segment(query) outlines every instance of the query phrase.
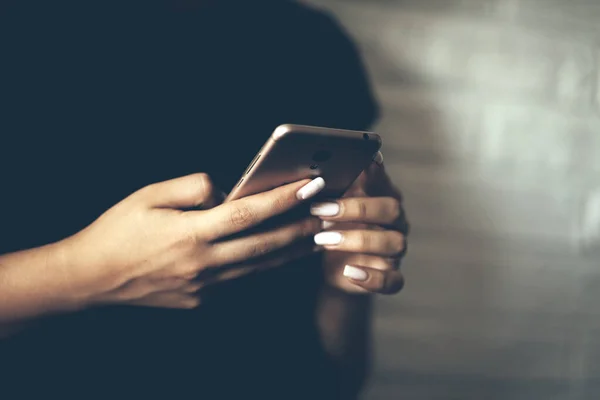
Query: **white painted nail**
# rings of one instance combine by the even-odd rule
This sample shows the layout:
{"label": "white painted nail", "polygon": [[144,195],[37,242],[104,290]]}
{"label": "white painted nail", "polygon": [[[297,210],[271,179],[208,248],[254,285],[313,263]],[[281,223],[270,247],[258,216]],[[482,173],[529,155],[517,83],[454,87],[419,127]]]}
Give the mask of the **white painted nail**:
{"label": "white painted nail", "polygon": [[348,265],[344,267],[343,275],[346,277],[355,280],[365,282],[368,278],[368,273],[365,271],[359,268]]}
{"label": "white painted nail", "polygon": [[336,245],[342,242],[342,234],[338,232],[322,232],[317,234],[316,234],[314,238],[314,242],[318,245]]}
{"label": "white painted nail", "polygon": [[331,221],[322,221],[322,229],[325,230],[326,230],[334,226],[335,224],[335,222]]}
{"label": "white painted nail", "polygon": [[311,206],[310,211],[313,216],[325,216],[330,217],[335,216],[340,212],[340,207],[338,203],[316,203]]}
{"label": "white painted nail", "polygon": [[322,176],[314,179],[299,190],[296,195],[299,200],[305,200],[313,197],[325,188],[325,182]]}
{"label": "white painted nail", "polygon": [[375,156],[374,155],[373,161],[378,164],[381,165],[383,164],[383,155],[381,151],[378,151]]}

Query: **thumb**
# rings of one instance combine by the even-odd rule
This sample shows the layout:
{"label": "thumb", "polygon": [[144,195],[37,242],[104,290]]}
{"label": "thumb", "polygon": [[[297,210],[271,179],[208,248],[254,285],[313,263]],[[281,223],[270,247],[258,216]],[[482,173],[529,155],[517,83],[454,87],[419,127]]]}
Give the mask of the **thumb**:
{"label": "thumb", "polygon": [[209,176],[204,173],[198,173],[150,185],[140,190],[140,194],[149,206],[156,208],[189,209],[192,208],[209,208],[213,207],[221,201],[221,192],[216,190]]}
{"label": "thumb", "polygon": [[[347,191],[345,197],[360,197],[365,196],[368,194],[373,195],[377,192],[381,191],[381,186],[387,186],[389,180],[385,171],[383,163],[383,156],[380,150],[378,151],[371,162],[353,183],[351,187]],[[380,193],[376,195],[381,195]]]}
{"label": "thumb", "polygon": [[364,172],[362,177],[363,179],[363,186],[368,194],[372,196],[387,196],[398,197],[399,194],[395,186],[385,168],[381,152],[380,151],[368,168]]}

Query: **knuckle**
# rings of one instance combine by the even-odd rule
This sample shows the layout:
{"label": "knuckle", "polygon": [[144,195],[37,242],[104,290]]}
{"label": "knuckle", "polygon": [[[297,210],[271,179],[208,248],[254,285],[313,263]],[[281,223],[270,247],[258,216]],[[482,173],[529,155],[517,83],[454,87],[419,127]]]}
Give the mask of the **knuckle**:
{"label": "knuckle", "polygon": [[194,193],[193,194],[196,200],[197,204],[204,202],[209,197],[213,190],[213,186],[212,181],[209,175],[205,173],[199,173],[193,175],[194,181],[194,185],[192,185]]}
{"label": "knuckle", "polygon": [[142,200],[142,201],[150,199],[157,190],[158,183],[154,183],[143,187],[132,194],[130,197],[131,198],[138,200]]}
{"label": "knuckle", "polygon": [[359,249],[365,250],[369,250],[371,248],[372,242],[372,238],[368,232],[366,231],[362,231],[357,234],[356,239],[356,243]]}
{"label": "knuckle", "polygon": [[386,290],[387,294],[395,294],[399,292],[404,288],[405,284],[405,280],[403,276],[403,275],[398,272],[397,272],[395,277],[392,279],[388,279],[385,286],[386,286]]}
{"label": "knuckle", "polygon": [[250,225],[254,223],[256,217],[249,207],[245,205],[238,205],[231,210],[230,217],[230,223],[235,227],[242,227]]}
{"label": "knuckle", "polygon": [[363,220],[367,218],[368,211],[367,206],[365,202],[361,200],[357,200],[356,206],[357,210],[356,209],[358,219]]}
{"label": "knuckle", "polygon": [[185,279],[175,276],[172,277],[163,279],[162,282],[161,289],[166,290],[172,290],[177,289],[183,286],[188,282]]}
{"label": "knuckle", "polygon": [[256,241],[251,247],[249,251],[249,254],[250,258],[260,257],[265,255],[269,253],[272,249],[273,248],[273,244],[269,241],[263,240],[259,240],[261,241]]}
{"label": "knuckle", "polygon": [[390,198],[389,215],[391,220],[394,221],[398,220],[401,216],[402,213],[401,208],[401,204],[399,200],[395,198]]}
{"label": "knuckle", "polygon": [[134,301],[145,297],[153,293],[155,287],[150,283],[146,282],[142,284],[142,282],[137,281],[131,281],[120,287],[114,293],[113,299],[119,302],[125,302]]}
{"label": "knuckle", "polygon": [[184,229],[180,235],[176,243],[176,247],[183,249],[195,248],[198,244],[198,238],[196,234],[190,229]]}
{"label": "knuckle", "polygon": [[392,255],[396,257],[400,257],[402,254],[405,248],[405,240],[403,235],[399,232],[394,232],[391,237],[390,240],[390,251]]}
{"label": "knuckle", "polygon": [[186,309],[192,309],[197,308],[200,304],[200,299],[196,298],[192,298],[184,300],[183,300],[181,304],[181,308]]}
{"label": "knuckle", "polygon": [[401,258],[397,257],[391,257],[387,259],[385,264],[386,270],[390,270],[395,271],[399,270],[401,265]]}
{"label": "knuckle", "polygon": [[203,284],[198,282],[199,283],[189,283],[184,287],[183,292],[189,294],[198,294],[204,286]]}
{"label": "knuckle", "polygon": [[177,277],[183,281],[188,282],[188,283],[195,280],[198,274],[198,263],[190,263],[191,265],[182,270],[177,276]]}
{"label": "knuckle", "polygon": [[195,280],[199,273],[204,267],[203,263],[197,260],[189,260],[188,262],[184,262],[177,271],[176,276],[183,280],[190,281]]}

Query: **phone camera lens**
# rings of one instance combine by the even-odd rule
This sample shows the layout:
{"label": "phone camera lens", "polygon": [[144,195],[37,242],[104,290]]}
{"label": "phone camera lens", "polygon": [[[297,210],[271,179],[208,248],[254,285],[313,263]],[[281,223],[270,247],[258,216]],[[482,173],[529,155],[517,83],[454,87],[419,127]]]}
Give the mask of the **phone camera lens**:
{"label": "phone camera lens", "polygon": [[366,133],[363,134],[363,139],[365,140],[369,140],[369,135]]}
{"label": "phone camera lens", "polygon": [[312,164],[311,166],[310,164],[310,169],[313,170],[315,170],[319,168],[320,167],[316,164]]}

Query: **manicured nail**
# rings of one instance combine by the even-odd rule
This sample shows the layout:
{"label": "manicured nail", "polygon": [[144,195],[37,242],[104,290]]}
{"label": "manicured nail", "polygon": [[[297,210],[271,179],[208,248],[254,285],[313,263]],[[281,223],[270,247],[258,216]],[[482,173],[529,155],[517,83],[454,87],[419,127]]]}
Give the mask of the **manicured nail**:
{"label": "manicured nail", "polygon": [[322,224],[322,229],[325,230],[329,229],[330,228],[335,225],[335,222],[329,221],[323,221]]}
{"label": "manicured nail", "polygon": [[383,155],[381,151],[378,151],[375,156],[374,155],[373,161],[378,164],[381,165],[383,164]]}
{"label": "manicured nail", "polygon": [[368,279],[368,274],[365,270],[355,267],[348,265],[344,268],[343,274],[344,276],[353,280],[364,282]]}
{"label": "manicured nail", "polygon": [[296,195],[299,200],[305,200],[313,197],[325,188],[325,182],[322,176],[314,179],[299,190]]}
{"label": "manicured nail", "polygon": [[310,211],[313,216],[321,216],[332,217],[337,215],[340,211],[340,207],[338,203],[316,203],[311,206]]}
{"label": "manicured nail", "polygon": [[336,245],[342,242],[342,234],[338,232],[322,232],[317,234],[316,234],[314,238],[314,242],[318,245]]}

